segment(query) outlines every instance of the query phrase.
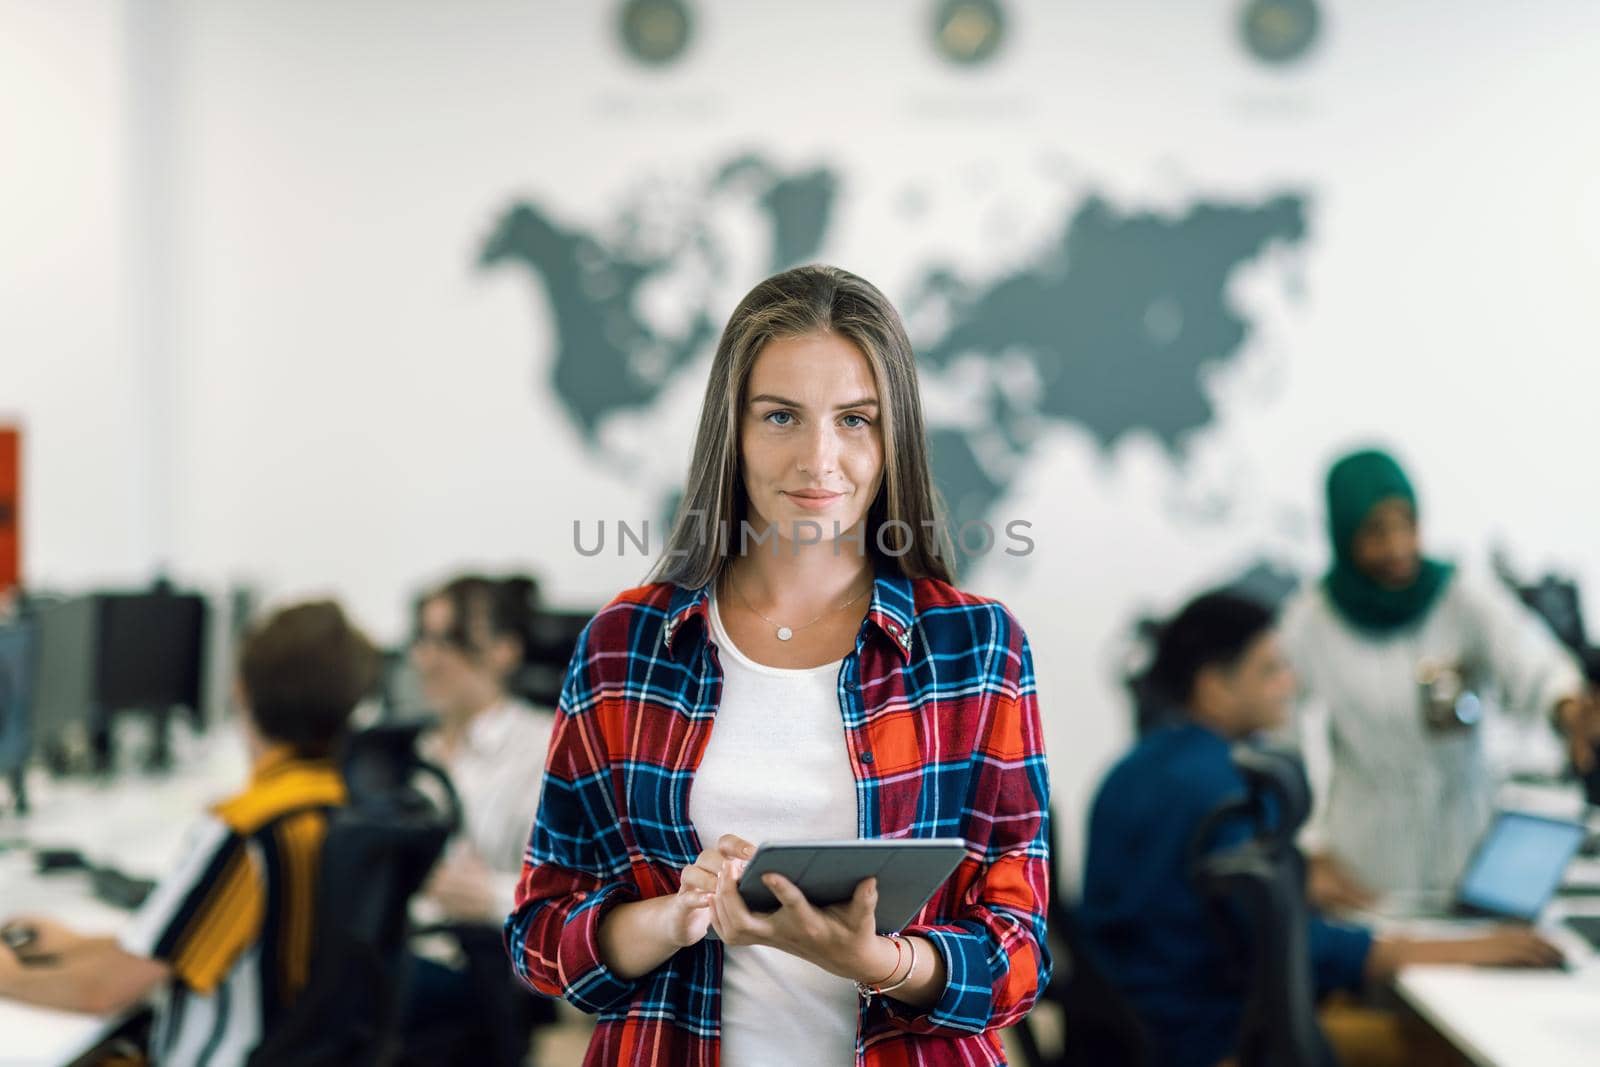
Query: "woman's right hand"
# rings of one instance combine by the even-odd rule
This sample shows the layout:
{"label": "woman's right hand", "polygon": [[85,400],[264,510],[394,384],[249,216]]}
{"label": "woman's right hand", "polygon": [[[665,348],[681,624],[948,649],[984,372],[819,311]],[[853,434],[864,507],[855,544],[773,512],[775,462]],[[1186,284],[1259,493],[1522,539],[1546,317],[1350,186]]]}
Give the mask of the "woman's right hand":
{"label": "woman's right hand", "polygon": [[681,871],[678,892],[620,904],[601,921],[597,934],[599,959],[624,979],[635,979],[652,971],[678,951],[702,941],[711,926],[717,871],[730,859],[741,867],[755,854],[754,845],[733,835],[725,835]]}
{"label": "woman's right hand", "polygon": [[669,940],[680,948],[695,944],[704,938],[711,925],[712,912],[711,905],[717,885],[718,874],[725,860],[733,860],[739,873],[754,854],[756,846],[735,835],[727,834],[701,853],[694,862],[680,870],[680,888],[666,908]]}

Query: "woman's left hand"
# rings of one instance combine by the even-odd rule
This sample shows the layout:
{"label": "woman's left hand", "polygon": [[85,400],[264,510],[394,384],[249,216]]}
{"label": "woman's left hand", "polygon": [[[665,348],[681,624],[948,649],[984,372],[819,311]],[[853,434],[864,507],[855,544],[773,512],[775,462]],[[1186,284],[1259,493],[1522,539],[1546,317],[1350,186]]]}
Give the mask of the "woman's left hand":
{"label": "woman's left hand", "polygon": [[884,976],[890,968],[881,962],[885,949],[897,956],[876,932],[875,910],[878,897],[876,879],[867,879],[858,884],[850,901],[821,908],[812,905],[792,882],[778,874],[767,874],[762,880],[780,903],[778,911],[754,914],[736,889],[740,865],[729,860],[723,864],[712,904],[712,924],[722,942],[735,946],[761,945],[777,948],[808,961],[840,977],[867,982]]}

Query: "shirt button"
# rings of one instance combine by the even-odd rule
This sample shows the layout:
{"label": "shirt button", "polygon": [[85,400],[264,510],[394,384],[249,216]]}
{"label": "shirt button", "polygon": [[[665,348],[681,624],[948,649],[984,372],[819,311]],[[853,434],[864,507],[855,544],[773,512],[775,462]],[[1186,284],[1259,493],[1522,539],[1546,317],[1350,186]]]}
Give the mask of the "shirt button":
{"label": "shirt button", "polygon": [[863,764],[871,765],[874,760],[873,752],[869,751],[861,753],[860,760]]}
{"label": "shirt button", "polygon": [[844,684],[846,690],[853,692],[859,689],[859,683],[853,678],[847,678]]}

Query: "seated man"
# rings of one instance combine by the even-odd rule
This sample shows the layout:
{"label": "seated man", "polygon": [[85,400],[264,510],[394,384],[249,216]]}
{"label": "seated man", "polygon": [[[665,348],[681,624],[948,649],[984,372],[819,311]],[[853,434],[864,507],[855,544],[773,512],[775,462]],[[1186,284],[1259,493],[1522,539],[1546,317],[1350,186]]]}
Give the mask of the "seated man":
{"label": "seated man", "polygon": [[[1227,943],[1186,869],[1189,841],[1201,821],[1223,801],[1245,790],[1229,756],[1232,743],[1283,724],[1297,685],[1273,629],[1273,616],[1254,602],[1215,592],[1189,603],[1162,631],[1152,669],[1154,681],[1182,713],[1180,722],[1151,732],[1108,774],[1091,813],[1081,912],[1086,931],[1107,977],[1125,993],[1154,1043],[1154,1062],[1173,1067],[1213,1067],[1235,1053],[1246,992],[1224,978],[1243,971],[1229,957]],[[1400,966],[1423,962],[1534,965],[1557,963],[1557,951],[1530,932],[1507,927],[1465,940],[1425,941],[1383,937],[1313,915],[1307,937],[1317,991],[1358,991],[1365,981],[1390,977]],[[1220,827],[1213,848],[1241,841],[1250,829],[1242,825]]]}
{"label": "seated man", "polygon": [[321,846],[330,809],[345,802],[345,785],[330,757],[345,733],[347,718],[375,679],[378,655],[333,602],[316,602],[283,609],[249,634],[241,649],[236,690],[240,722],[253,766],[244,790],[213,808],[191,829],[184,858],[157,886],[119,938],[82,936],[44,917],[12,917],[3,925],[32,927],[34,939],[17,954],[0,946],[0,995],[36,1004],[103,1015],[126,1010],[165,985],[167,992],[153,1030],[151,1060],[158,1065],[240,1065],[307,983],[316,932],[313,927]]}

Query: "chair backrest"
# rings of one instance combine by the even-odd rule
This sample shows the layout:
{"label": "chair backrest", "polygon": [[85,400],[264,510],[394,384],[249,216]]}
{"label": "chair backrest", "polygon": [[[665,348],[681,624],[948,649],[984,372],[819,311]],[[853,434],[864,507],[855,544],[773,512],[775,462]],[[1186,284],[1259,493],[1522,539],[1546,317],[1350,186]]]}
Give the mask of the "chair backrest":
{"label": "chair backrest", "polygon": [[[1243,925],[1242,936],[1228,938],[1239,948],[1246,977],[1246,1003],[1239,1043],[1239,1067],[1328,1067],[1335,1061],[1316,1020],[1315,993],[1308,944],[1304,862],[1293,841],[1310,810],[1310,792],[1300,758],[1288,752],[1243,744],[1234,747],[1232,760],[1246,783],[1246,793],[1223,802],[1203,821],[1190,846],[1191,872],[1200,891],[1212,904],[1225,935]],[[1217,829],[1246,818],[1253,831],[1245,841],[1217,851],[1207,851]]]}
{"label": "chair backrest", "polygon": [[[398,1050],[399,1002],[406,977],[408,906],[460,821],[459,805],[444,773],[394,745],[391,727],[376,739],[353,738],[346,759],[346,777],[352,782],[350,804],[333,812],[323,846],[317,894],[316,942],[308,984],[250,1057],[249,1067],[378,1067],[391,1061]],[[402,760],[391,775],[373,775],[361,769],[376,751],[384,758]],[[442,801],[417,788],[415,777],[434,778],[442,787]],[[372,781],[388,780],[388,787],[375,791]]]}

